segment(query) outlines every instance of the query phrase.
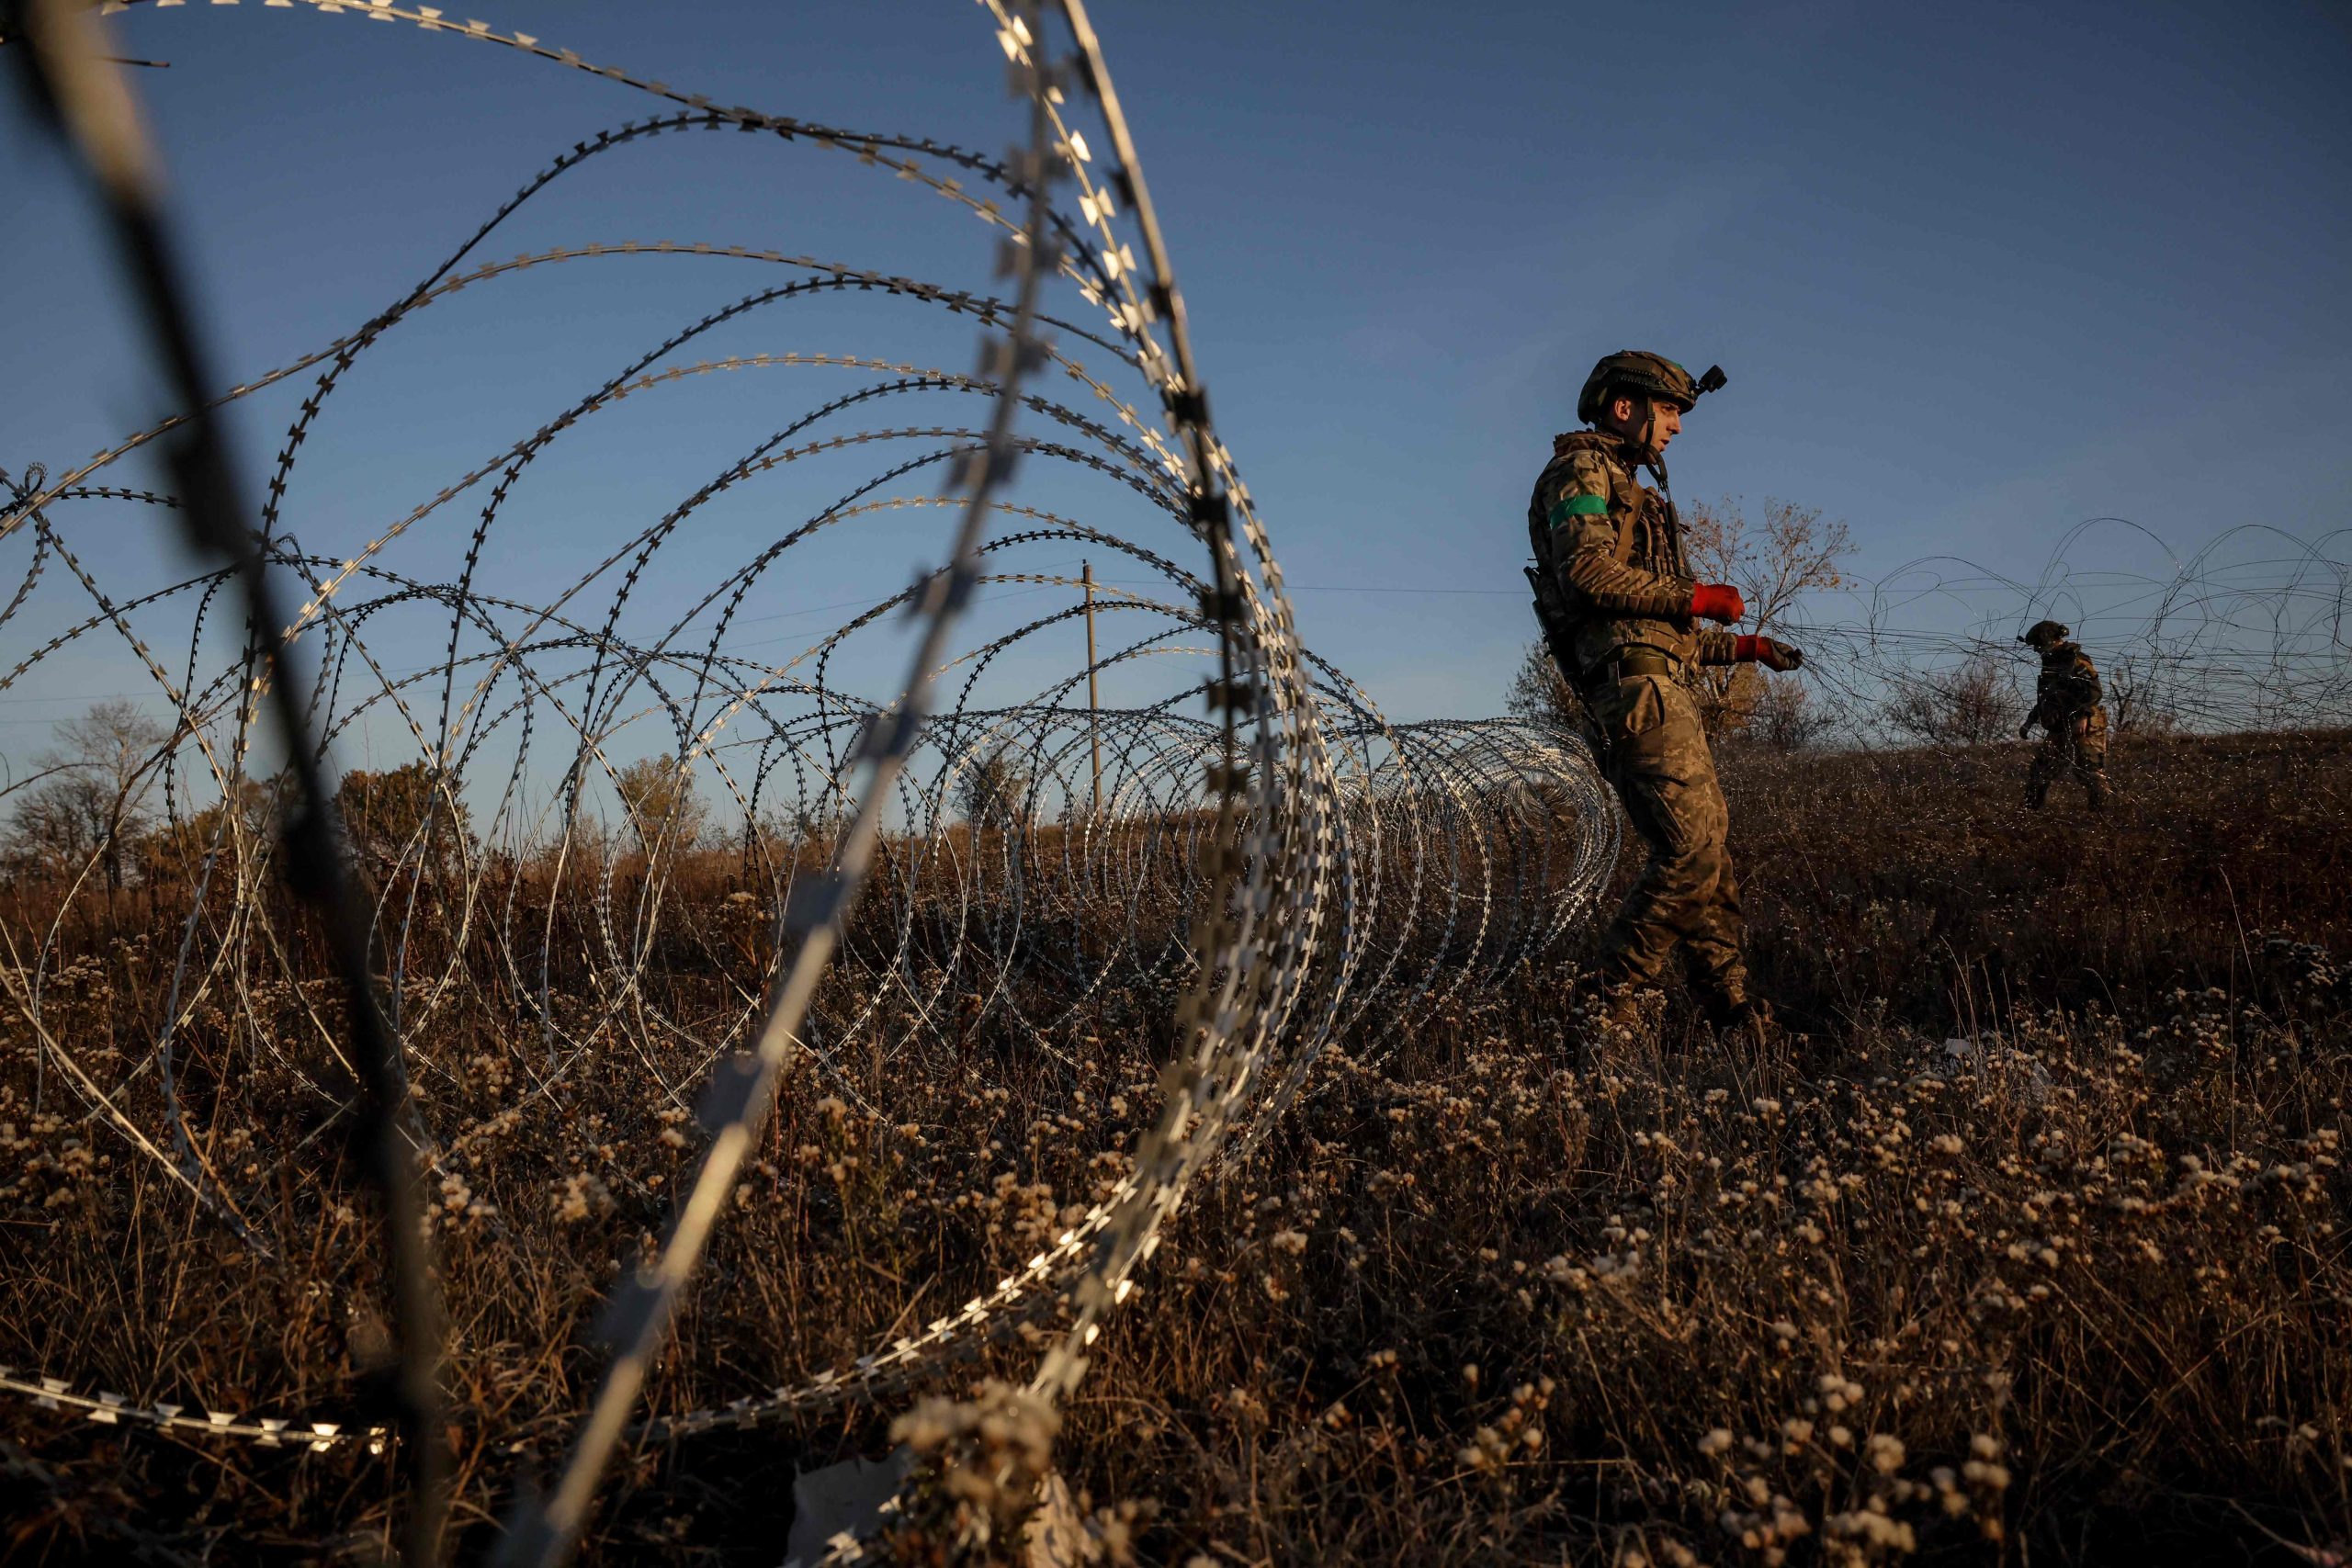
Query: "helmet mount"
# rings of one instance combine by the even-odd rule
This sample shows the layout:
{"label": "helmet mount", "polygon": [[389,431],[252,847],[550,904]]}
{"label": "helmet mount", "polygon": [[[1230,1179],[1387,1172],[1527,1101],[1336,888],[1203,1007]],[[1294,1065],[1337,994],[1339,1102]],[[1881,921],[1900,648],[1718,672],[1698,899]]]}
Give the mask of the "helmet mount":
{"label": "helmet mount", "polygon": [[1589,425],[1600,425],[1605,403],[1617,396],[1633,396],[1672,402],[1687,413],[1702,395],[1723,389],[1728,378],[1719,366],[1713,366],[1695,380],[1681,365],[1658,354],[1627,349],[1603,357],[1596,364],[1579,393],[1577,407],[1577,419]]}

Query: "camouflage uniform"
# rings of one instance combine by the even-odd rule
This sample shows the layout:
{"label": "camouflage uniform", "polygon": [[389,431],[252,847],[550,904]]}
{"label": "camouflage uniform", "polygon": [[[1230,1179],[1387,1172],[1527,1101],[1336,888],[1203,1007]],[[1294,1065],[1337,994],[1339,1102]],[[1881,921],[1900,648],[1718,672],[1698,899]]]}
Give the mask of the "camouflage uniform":
{"label": "camouflage uniform", "polygon": [[1686,673],[1694,665],[1735,662],[1737,640],[1729,633],[1699,626],[1690,610],[1695,584],[1672,505],[1635,478],[1647,451],[1614,434],[1588,429],[1555,437],[1553,457],[1535,485],[1529,515],[1540,619],[1565,679],[1580,693],[1603,737],[1605,769],[1650,857],[1606,937],[1603,984],[1621,991],[1654,985],[1678,945],[1710,1010],[1722,1016],[1748,1005],[1739,889],[1726,849],[1728,813]]}
{"label": "camouflage uniform", "polygon": [[2068,773],[2084,782],[2091,808],[2103,808],[2109,795],[2109,784],[2105,771],[2109,718],[2100,701],[2103,690],[2094,663],[2077,644],[2065,640],[2065,628],[2050,622],[2040,623],[2023,639],[2037,649],[2041,660],[2035,705],[2028,719],[2028,728],[2040,724],[2045,737],[2030,765],[2027,788],[2028,806],[2036,809],[2042,807],[2052,782]]}

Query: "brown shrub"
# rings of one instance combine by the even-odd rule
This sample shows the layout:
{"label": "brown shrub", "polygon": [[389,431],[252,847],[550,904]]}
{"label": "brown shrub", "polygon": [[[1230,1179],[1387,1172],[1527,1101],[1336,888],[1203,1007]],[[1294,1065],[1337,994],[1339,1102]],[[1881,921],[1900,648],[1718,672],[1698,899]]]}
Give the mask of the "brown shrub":
{"label": "brown shrub", "polygon": [[[2344,1539],[2352,1385],[2342,1150],[2352,1030],[2342,736],[2119,743],[2110,815],[2023,811],[2020,750],[1860,757],[1748,753],[1727,761],[1760,978],[1810,1036],[1792,1051],[1724,1050],[1675,1010],[1657,1040],[1579,1052],[1555,961],[1396,1034],[1374,1020],[1337,1045],[1259,1153],[1199,1189],[1106,1337],[1055,1442],[1060,1471],[1144,1561],[1329,1562],[1984,1560],[2000,1540],[2066,1562]],[[15,1008],[0,1047],[0,1359],[152,1401],[327,1419],[362,1418],[381,1338],[376,1238],[338,1144],[332,987],[288,981],[256,954],[242,1010],[199,999],[175,1039],[171,1082],[188,1149],[270,1256],[74,1105]],[[999,1008],[946,1030],[886,996],[831,1077],[797,1070],[649,1393],[669,1414],[805,1382],[981,1292],[1109,1188],[1153,1108],[1168,998],[1143,981],[1090,998],[1042,1048]],[[525,977],[479,971],[445,917],[420,904],[410,972],[459,976],[417,1049],[452,1345],[465,1555],[479,1554],[515,1474],[552,1461],[600,1366],[587,1332],[605,1291],[656,1229],[700,1142],[686,1109],[706,1054],[692,1027],[759,982],[765,905],[731,897],[732,851],[673,864],[677,914],[633,1001],[678,1029],[566,1037],[610,1015],[564,964],[596,931],[585,907],[563,914],[546,1014]],[[39,1562],[133,1521],[151,1550],[218,1562],[368,1553],[393,1506],[386,1462],[354,1450],[306,1456],[94,1423],[5,1404],[11,1551]],[[652,1448],[611,1482],[592,1561],[775,1561],[786,1467],[881,1450],[915,1395],[1026,1379],[1045,1320],[880,1408]],[[150,936],[79,931],[45,983],[43,1025],[110,1074],[142,1126],[171,1124],[158,1073],[130,1070],[153,1047],[179,910],[157,895]],[[556,1048],[604,1053],[554,1093],[538,1086]],[[1011,969],[1013,1004],[1053,996],[1049,965]],[[547,897],[527,865],[488,905]],[[14,931],[39,918],[33,887],[0,909]]]}

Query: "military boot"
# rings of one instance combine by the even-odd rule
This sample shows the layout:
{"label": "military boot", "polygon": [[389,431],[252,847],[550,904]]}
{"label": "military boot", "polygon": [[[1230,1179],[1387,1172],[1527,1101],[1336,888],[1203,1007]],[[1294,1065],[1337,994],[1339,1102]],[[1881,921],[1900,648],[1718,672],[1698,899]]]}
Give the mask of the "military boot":
{"label": "military boot", "polygon": [[1589,1048],[1607,1042],[1637,1039],[1654,1032],[1664,1005],[1660,992],[1626,984],[1605,984],[1595,987],[1577,1006],[1573,1014],[1572,1036]]}
{"label": "military boot", "polygon": [[1742,1038],[1762,1046],[1786,1036],[1767,1002],[1739,994],[1720,994],[1709,999],[1704,1010],[1705,1017],[1719,1039]]}

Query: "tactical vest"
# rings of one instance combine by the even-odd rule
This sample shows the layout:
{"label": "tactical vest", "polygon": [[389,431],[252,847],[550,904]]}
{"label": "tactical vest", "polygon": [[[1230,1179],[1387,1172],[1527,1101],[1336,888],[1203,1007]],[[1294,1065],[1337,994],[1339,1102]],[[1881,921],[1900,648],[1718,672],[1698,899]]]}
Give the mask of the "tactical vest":
{"label": "tactical vest", "polygon": [[2041,655],[2041,671],[2037,685],[2037,712],[2052,729],[2068,717],[2089,716],[2096,729],[2103,734],[2106,727],[2102,684],[2092,661],[2076,644],[2059,643]]}
{"label": "tactical vest", "polygon": [[1649,647],[1688,663],[1696,662],[1698,641],[1696,625],[1687,617],[1673,619],[1611,615],[1599,610],[1562,578],[1550,552],[1551,528],[1544,497],[1576,453],[1593,452],[1603,457],[1610,487],[1608,516],[1616,533],[1612,558],[1662,579],[1691,579],[1677,514],[1660,495],[1640,483],[1625,456],[1625,443],[1614,434],[1588,430],[1555,436],[1555,455],[1537,480],[1529,509],[1531,539],[1537,568],[1530,576],[1538,580],[1538,615],[1554,652],[1573,682],[1623,647]]}

